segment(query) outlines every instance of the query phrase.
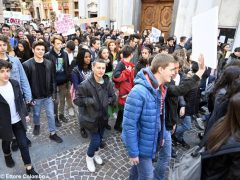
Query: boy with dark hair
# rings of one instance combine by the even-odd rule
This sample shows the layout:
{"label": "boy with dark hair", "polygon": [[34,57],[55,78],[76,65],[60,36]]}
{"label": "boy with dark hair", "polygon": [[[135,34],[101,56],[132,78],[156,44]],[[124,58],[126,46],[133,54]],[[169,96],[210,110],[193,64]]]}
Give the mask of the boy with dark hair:
{"label": "boy with dark hair", "polygon": [[91,59],[92,63],[98,56],[98,52],[100,47],[100,40],[98,38],[94,37],[93,36],[90,40],[90,45]]}
{"label": "boy with dark hair", "polygon": [[[24,70],[20,61],[17,57],[9,56],[7,53],[7,49],[10,44],[9,43],[9,39],[8,37],[4,35],[0,35],[0,59],[5,60],[11,63],[13,68],[12,68],[10,76],[12,80],[13,79],[19,82],[19,84],[26,104],[31,105],[32,105],[32,95],[30,86]],[[12,148],[13,151],[17,151],[18,147],[17,143],[15,139],[13,139],[11,148]],[[4,143],[6,147],[7,146],[10,147],[11,141]],[[32,143],[30,142],[32,141],[28,140],[29,145]]]}
{"label": "boy with dark hair", "polygon": [[129,37],[129,44],[133,49],[133,56],[131,60],[131,62],[135,65],[136,65],[139,59],[139,50],[138,45],[140,38],[137,34],[131,34]]}
{"label": "boy with dark hair", "polygon": [[187,37],[185,36],[181,36],[180,38],[180,42],[177,46],[176,44],[175,51],[179,49],[183,49],[186,43],[187,39]]}
{"label": "boy with dark hair", "polygon": [[35,41],[33,44],[33,49],[34,57],[24,62],[23,66],[27,75],[32,91],[33,96],[35,103],[33,110],[33,118],[34,126],[33,135],[40,135],[40,114],[42,105],[44,105],[46,112],[48,122],[48,126],[50,134],[49,138],[54,141],[58,143],[62,143],[62,139],[56,134],[56,129],[54,115],[54,107],[53,100],[57,96],[51,97],[56,94],[55,79],[55,73],[54,66],[52,62],[44,58],[45,47],[45,43],[41,41]]}
{"label": "boy with dark hair", "polygon": [[14,80],[10,79],[10,72],[13,66],[8,62],[4,60],[0,60],[0,130],[1,128],[0,135],[0,139],[2,139],[2,143],[6,165],[9,167],[14,167],[14,162],[12,158],[10,149],[8,146],[4,146],[4,143],[12,140],[14,134],[20,149],[22,158],[24,163],[26,167],[26,171],[27,175],[33,176],[38,179],[39,174],[35,172],[34,168],[32,167],[26,135],[26,125],[25,118],[27,115],[27,110],[23,107],[25,107],[23,100],[22,93],[18,82]]}
{"label": "boy with dark hair", "polygon": [[127,45],[123,47],[122,51],[123,59],[120,60],[115,69],[113,73],[113,82],[115,83],[115,87],[119,90],[118,101],[119,109],[114,129],[120,132],[121,132],[122,128],[121,126],[123,117],[123,111],[125,102],[128,95],[128,94],[134,85],[133,81],[134,79],[134,64],[130,62],[133,56],[132,53],[133,53],[133,49],[131,46]]}

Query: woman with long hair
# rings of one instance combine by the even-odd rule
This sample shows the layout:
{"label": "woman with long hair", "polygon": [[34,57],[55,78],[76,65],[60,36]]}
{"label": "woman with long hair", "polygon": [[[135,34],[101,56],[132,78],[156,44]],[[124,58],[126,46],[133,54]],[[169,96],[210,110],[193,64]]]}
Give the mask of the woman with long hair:
{"label": "woman with long hair", "polygon": [[109,56],[109,51],[107,47],[106,46],[102,46],[104,47],[101,47],[98,53],[98,57],[101,59],[103,59],[106,64],[106,71],[104,72],[109,73],[113,71],[113,62],[111,58]]}
{"label": "woman with long hair", "polygon": [[33,54],[28,42],[25,40],[19,40],[18,44],[14,50],[15,51],[15,55],[20,59],[21,63],[22,63],[29,59],[33,57]]}
{"label": "woman with long hair", "polygon": [[[71,77],[72,85],[74,87],[70,88],[73,89],[72,92],[73,90],[72,94],[76,94],[73,92],[76,92],[77,88],[77,87],[79,84],[90,76],[92,71],[91,68],[91,54],[89,50],[85,49],[81,48],[83,49],[79,49],[76,59],[76,65],[73,69],[71,73]],[[80,133],[83,138],[87,138],[89,136],[84,128],[80,127],[80,131]],[[81,122],[81,118],[82,117],[79,117],[80,121],[79,122]],[[73,98],[74,100],[74,95]],[[81,125],[81,123],[80,124],[81,127]]]}
{"label": "woman with long hair", "polygon": [[[117,47],[117,41],[111,40],[108,42],[107,48],[108,46],[109,54],[109,58],[116,68],[116,64],[118,63],[117,59],[117,55],[119,51],[119,47],[120,49],[119,44]],[[115,69],[114,66],[113,69]]]}
{"label": "woman with long hair", "polygon": [[217,123],[211,131],[209,137],[207,145],[207,151],[202,154],[202,174],[201,179],[204,180],[221,180],[219,179],[228,180],[236,180],[240,178],[240,119],[240,91],[230,98],[226,115]]}
{"label": "woman with long hair", "polygon": [[209,104],[211,104],[214,106],[209,108],[209,111],[212,112],[211,115],[210,119],[208,120],[205,132],[206,135],[208,132],[212,127],[215,122],[220,118],[225,115],[226,111],[226,109],[224,112],[224,105],[222,108],[221,104],[222,106],[221,102],[223,101],[224,97],[228,91],[230,91],[231,86],[233,81],[239,78],[240,76],[240,68],[236,66],[228,66],[230,67],[226,68],[219,80],[216,83],[212,93],[209,99],[210,99]]}

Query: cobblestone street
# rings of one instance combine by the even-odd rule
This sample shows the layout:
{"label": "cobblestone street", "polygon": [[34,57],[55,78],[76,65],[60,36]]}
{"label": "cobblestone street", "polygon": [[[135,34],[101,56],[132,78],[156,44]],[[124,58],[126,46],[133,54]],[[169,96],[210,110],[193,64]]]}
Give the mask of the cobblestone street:
{"label": "cobblestone street", "polygon": [[[42,113],[41,126],[41,134],[38,136],[33,136],[31,124],[29,122],[28,137],[32,142],[32,147],[30,147],[30,151],[33,164],[37,172],[41,174],[42,179],[56,179],[63,180],[61,179],[92,180],[123,180],[128,178],[128,172],[130,167],[124,146],[121,141],[120,134],[113,130],[109,131],[105,130],[105,141],[107,145],[105,148],[100,150],[100,154],[104,161],[104,165],[97,165],[96,173],[90,173],[87,169],[85,161],[85,155],[89,140],[81,138],[78,128],[78,124],[76,118],[70,117],[68,123],[63,123],[57,133],[62,137],[64,142],[60,144],[53,142],[48,138],[49,134],[48,133],[47,122],[45,118],[45,112]],[[13,152],[13,157],[16,164],[14,168],[7,168],[5,165],[2,152],[0,154],[0,160],[1,162],[0,169],[1,179],[13,179],[6,176],[8,175],[21,175],[25,173],[25,169],[18,150],[17,152]],[[194,145],[198,142],[197,133],[198,131],[194,125],[192,130],[187,133],[185,137],[186,141],[192,145]],[[179,158],[185,149],[178,147],[176,150]],[[113,128],[114,120],[109,120]],[[177,159],[172,159],[173,164]]]}

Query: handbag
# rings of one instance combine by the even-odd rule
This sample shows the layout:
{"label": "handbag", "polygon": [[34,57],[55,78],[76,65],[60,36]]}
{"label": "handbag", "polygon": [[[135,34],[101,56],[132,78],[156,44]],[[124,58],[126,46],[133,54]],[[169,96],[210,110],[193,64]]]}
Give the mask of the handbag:
{"label": "handbag", "polygon": [[183,154],[183,155],[180,159],[180,161],[174,164],[172,168],[170,168],[168,176],[168,180],[200,180],[201,178],[201,155],[194,157],[191,155],[198,147],[199,146],[195,146]]}

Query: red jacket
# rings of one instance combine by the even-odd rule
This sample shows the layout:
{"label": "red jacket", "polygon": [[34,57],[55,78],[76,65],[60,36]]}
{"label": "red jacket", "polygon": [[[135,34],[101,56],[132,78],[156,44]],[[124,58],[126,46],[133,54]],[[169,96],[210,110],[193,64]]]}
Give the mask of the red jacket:
{"label": "red jacket", "polygon": [[113,73],[113,81],[115,84],[115,88],[119,89],[118,102],[120,105],[124,105],[128,94],[130,92],[134,85],[134,64],[130,62],[126,62],[123,58],[117,65],[116,68]]}

